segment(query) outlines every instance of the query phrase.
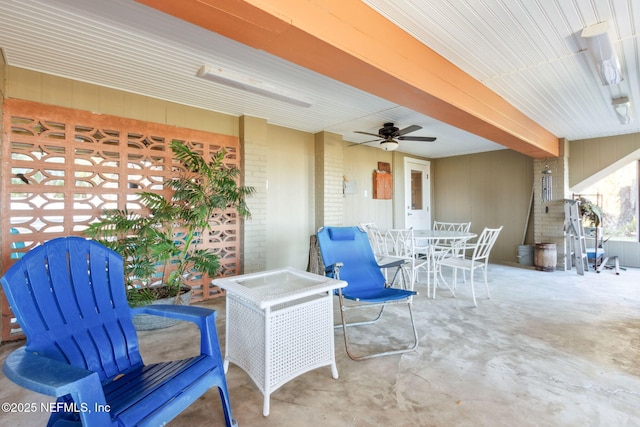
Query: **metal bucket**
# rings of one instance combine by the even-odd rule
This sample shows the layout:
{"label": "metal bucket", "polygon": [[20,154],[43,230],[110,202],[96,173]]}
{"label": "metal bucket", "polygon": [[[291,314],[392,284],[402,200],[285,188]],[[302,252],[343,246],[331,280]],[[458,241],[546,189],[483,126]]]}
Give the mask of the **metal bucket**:
{"label": "metal bucket", "polygon": [[530,245],[518,245],[518,260],[521,265],[530,266],[534,266],[534,246]]}
{"label": "metal bucket", "polygon": [[552,243],[538,243],[535,245],[534,262],[536,270],[545,271],[555,271],[557,262],[557,255],[556,244]]}

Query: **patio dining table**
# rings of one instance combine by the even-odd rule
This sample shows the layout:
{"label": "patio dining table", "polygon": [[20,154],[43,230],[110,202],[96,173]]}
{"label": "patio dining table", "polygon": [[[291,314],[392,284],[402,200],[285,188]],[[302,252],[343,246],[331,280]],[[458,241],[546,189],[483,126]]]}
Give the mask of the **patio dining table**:
{"label": "patio dining table", "polygon": [[[448,230],[414,229],[415,249],[416,255],[428,257],[427,268],[427,296],[431,286],[431,274],[436,272],[436,263],[438,259],[446,255],[460,244],[477,236],[477,233]],[[436,286],[437,282],[434,276],[434,285],[433,296],[435,297]]]}
{"label": "patio dining table", "polygon": [[414,235],[417,246],[424,247],[430,246],[433,242],[442,240],[445,241],[465,241],[477,236],[477,233],[445,230],[419,229],[414,230]]}

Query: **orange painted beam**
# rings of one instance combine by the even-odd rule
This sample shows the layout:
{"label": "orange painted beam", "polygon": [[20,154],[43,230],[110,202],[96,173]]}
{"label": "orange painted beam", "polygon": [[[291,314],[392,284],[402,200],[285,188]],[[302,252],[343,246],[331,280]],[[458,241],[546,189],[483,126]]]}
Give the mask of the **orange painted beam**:
{"label": "orange painted beam", "polygon": [[554,157],[559,155],[559,139],[533,121],[485,86],[358,0],[180,0],[135,0],[142,3],[252,47],[263,50],[281,58],[487,139],[535,158]]}

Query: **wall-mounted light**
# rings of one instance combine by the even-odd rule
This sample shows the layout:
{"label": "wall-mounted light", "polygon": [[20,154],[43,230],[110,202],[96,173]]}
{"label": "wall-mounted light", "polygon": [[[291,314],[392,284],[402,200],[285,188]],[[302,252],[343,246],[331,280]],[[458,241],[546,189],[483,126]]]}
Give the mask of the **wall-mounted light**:
{"label": "wall-mounted light", "polygon": [[619,120],[621,124],[626,124],[630,123],[632,119],[631,104],[628,97],[619,97],[621,98],[616,98],[612,100],[612,105]]}
{"label": "wall-mounted light", "polygon": [[307,108],[312,105],[312,101],[307,97],[284,88],[278,87],[266,82],[258,80],[253,77],[232,71],[213,66],[204,65],[197,71],[197,76],[221,84],[264,96],[273,99],[285,102]]}
{"label": "wall-mounted light", "polygon": [[609,35],[609,25],[606,20],[597,24],[584,28],[581,35],[585,40],[587,44],[589,53],[590,54],[603,85],[611,85],[620,83],[623,79],[620,63],[615,51]]}

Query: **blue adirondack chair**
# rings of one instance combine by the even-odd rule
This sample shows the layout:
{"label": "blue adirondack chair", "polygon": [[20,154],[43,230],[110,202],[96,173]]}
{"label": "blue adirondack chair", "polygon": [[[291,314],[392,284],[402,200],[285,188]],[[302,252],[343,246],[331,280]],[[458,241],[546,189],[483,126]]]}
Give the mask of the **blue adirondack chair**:
{"label": "blue adirondack chair", "polygon": [[[339,300],[343,332],[346,352],[351,359],[358,360],[385,355],[397,354],[414,350],[418,345],[418,337],[412,311],[412,298],[417,292],[394,287],[387,283],[380,269],[394,267],[399,269],[406,261],[401,259],[389,264],[379,265],[376,259],[365,231],[357,227],[323,227],[317,233],[318,243],[327,275],[347,282],[349,284],[343,289],[336,289]],[[362,355],[356,355],[352,349],[348,335],[348,327],[372,324],[380,319],[385,307],[392,304],[407,304],[411,330],[413,337],[412,343],[399,348],[394,348]],[[380,307],[377,317],[371,320],[355,322],[349,322],[346,317],[346,312],[351,310],[362,309],[368,310],[372,307]]]}
{"label": "blue adirondack chair", "polygon": [[[31,250],[13,265],[0,280],[12,309],[27,338],[26,346],[11,352],[3,367],[3,372],[13,382],[30,390],[59,398],[47,425],[122,426],[159,426],[167,423],[213,386],[218,387],[227,426],[236,425],[232,416],[215,323],[216,311],[194,306],[153,305],[131,309],[126,300],[122,256],[96,242],[77,237],[66,237],[51,240]],[[201,355],[187,359],[144,365],[139,351],[137,335],[132,322],[132,314],[151,314],[191,321],[199,326],[201,334]]]}

